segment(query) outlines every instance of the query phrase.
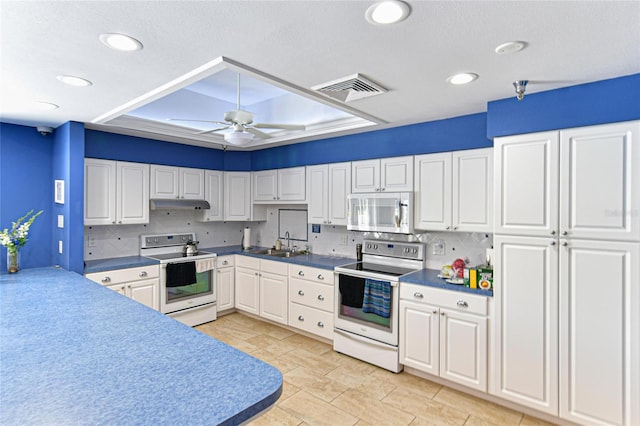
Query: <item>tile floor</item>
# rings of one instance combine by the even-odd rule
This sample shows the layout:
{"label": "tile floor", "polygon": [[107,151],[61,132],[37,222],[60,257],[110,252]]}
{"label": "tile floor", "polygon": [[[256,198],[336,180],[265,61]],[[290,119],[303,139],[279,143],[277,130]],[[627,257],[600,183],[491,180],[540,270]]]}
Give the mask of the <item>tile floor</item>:
{"label": "tile floor", "polygon": [[200,331],[254,356],[278,368],[284,376],[283,394],[272,409],[251,423],[251,425],[454,425],[549,425],[543,421],[465,394],[449,388],[406,373],[395,374],[333,351],[331,346],[281,327],[261,321],[239,313],[234,313],[220,317],[215,321],[195,327]]}

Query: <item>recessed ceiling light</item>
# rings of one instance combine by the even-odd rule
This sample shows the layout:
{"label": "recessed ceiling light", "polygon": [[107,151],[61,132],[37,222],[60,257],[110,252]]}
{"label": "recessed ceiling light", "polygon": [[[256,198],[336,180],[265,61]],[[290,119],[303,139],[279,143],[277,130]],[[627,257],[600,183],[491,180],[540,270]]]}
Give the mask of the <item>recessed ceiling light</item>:
{"label": "recessed ceiling light", "polygon": [[59,106],[55,104],[49,102],[41,101],[37,101],[34,103],[36,108],[40,110],[53,110],[59,108]]}
{"label": "recessed ceiling light", "polygon": [[367,9],[365,16],[368,22],[375,24],[385,25],[399,22],[407,18],[410,13],[410,9],[409,5],[401,1],[395,0],[386,0],[374,4]]}
{"label": "recessed ceiling light", "polygon": [[113,49],[121,51],[127,51],[127,52],[140,50],[144,47],[141,42],[129,36],[123,34],[113,33],[104,33],[99,35],[100,41],[107,46]]}
{"label": "recessed ceiling light", "polygon": [[88,80],[79,77],[67,75],[58,75],[56,78],[60,81],[68,85],[72,86],[81,87],[88,86],[92,85],[92,82]]}
{"label": "recessed ceiling light", "polygon": [[524,49],[527,45],[527,43],[523,41],[510,41],[500,45],[495,48],[495,52],[500,55],[505,55],[515,53]]}
{"label": "recessed ceiling light", "polygon": [[460,85],[467,84],[477,79],[478,78],[478,74],[472,73],[460,73],[453,75],[448,78],[447,81],[448,82],[453,85]]}

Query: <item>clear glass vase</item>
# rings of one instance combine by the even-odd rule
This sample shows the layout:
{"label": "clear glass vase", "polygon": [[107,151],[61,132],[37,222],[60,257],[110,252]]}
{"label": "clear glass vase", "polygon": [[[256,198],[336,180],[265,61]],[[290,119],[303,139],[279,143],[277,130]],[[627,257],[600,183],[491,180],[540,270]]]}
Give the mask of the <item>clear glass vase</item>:
{"label": "clear glass vase", "polygon": [[16,249],[15,251],[9,250],[7,250],[7,269],[9,273],[17,273],[20,269],[20,250]]}

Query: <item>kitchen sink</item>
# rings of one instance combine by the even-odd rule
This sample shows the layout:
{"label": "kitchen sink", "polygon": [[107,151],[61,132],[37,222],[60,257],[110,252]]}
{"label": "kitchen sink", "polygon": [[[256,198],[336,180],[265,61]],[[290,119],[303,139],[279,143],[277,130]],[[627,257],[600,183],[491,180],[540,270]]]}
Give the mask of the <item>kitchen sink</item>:
{"label": "kitchen sink", "polygon": [[281,257],[286,258],[298,256],[303,253],[283,250],[269,249],[257,249],[249,251],[249,253],[254,254],[264,255],[276,257]]}

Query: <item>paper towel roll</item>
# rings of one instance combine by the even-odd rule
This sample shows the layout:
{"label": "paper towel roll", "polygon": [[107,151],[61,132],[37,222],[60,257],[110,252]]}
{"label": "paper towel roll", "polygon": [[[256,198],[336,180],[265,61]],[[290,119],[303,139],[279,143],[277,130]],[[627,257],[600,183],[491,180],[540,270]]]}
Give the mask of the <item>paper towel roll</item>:
{"label": "paper towel roll", "polygon": [[245,227],[244,230],[242,243],[243,249],[249,249],[251,246],[250,242],[251,240],[251,230],[249,227]]}

